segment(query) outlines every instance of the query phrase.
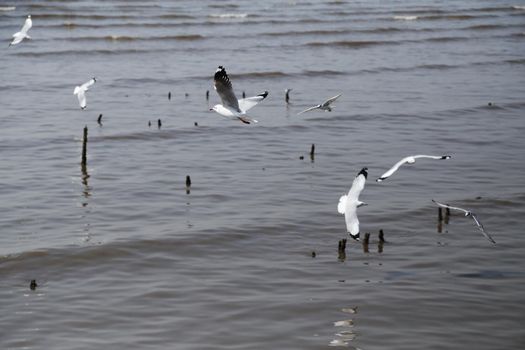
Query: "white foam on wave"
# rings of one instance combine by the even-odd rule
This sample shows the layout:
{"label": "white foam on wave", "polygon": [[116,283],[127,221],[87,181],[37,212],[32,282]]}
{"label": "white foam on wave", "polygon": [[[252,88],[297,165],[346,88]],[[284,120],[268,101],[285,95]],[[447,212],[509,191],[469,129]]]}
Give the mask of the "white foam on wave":
{"label": "white foam on wave", "polygon": [[418,19],[418,16],[393,16],[394,20],[399,20],[412,21]]}
{"label": "white foam on wave", "polygon": [[246,13],[226,13],[222,14],[213,14],[209,15],[209,17],[214,18],[245,18],[249,15]]}
{"label": "white foam on wave", "polygon": [[0,7],[0,11],[12,11],[16,10],[16,7],[14,6],[3,6],[5,7]]}
{"label": "white foam on wave", "polygon": [[511,7],[514,9],[519,10],[525,10],[525,6],[522,6],[516,5]]}

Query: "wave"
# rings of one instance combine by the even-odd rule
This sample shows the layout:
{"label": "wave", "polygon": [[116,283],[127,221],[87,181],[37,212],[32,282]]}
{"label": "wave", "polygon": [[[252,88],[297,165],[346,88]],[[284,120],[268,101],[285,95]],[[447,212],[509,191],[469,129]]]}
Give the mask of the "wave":
{"label": "wave", "polygon": [[113,35],[103,36],[74,37],[60,38],[58,39],[65,40],[69,40],[77,42],[84,41],[103,41],[101,40],[110,41],[120,41],[124,42],[131,41],[168,41],[172,40],[179,41],[195,41],[205,39],[205,37],[201,35],[197,34],[187,34],[185,35],[157,36],[145,37],[141,37]]}
{"label": "wave", "polygon": [[409,30],[393,27],[377,27],[379,28],[361,29],[337,29],[329,30],[331,29],[322,30],[324,29],[313,30],[297,31],[275,32],[269,32],[258,34],[264,36],[276,37],[285,36],[326,36],[347,34],[354,33],[368,33],[372,34],[377,33],[389,33],[400,32],[415,31],[410,29]]}
{"label": "wave", "polygon": [[209,4],[208,7],[211,8],[238,8],[239,6],[240,5],[230,3],[222,4],[217,4],[213,3],[215,4]]}
{"label": "wave", "polygon": [[0,11],[9,12],[7,11],[12,11],[16,10],[16,7],[14,6],[5,6],[1,7],[0,5]]}
{"label": "wave", "polygon": [[357,48],[355,49],[366,47],[384,45],[394,45],[399,44],[399,42],[393,41],[352,41],[342,40],[344,41],[321,42],[311,42],[306,44],[306,46],[317,47],[323,47],[325,46],[336,47]]}
{"label": "wave", "polygon": [[413,15],[406,15],[404,16],[400,15],[398,16],[394,16],[393,18],[394,20],[398,20],[411,21],[416,20],[420,17]]}
{"label": "wave", "polygon": [[246,13],[226,13],[222,14],[211,14],[207,16],[210,18],[218,18],[222,19],[231,18],[247,18],[249,15]]}
{"label": "wave", "polygon": [[515,5],[511,7],[512,9],[517,10],[523,10],[521,11],[525,10],[525,6],[517,5]]}

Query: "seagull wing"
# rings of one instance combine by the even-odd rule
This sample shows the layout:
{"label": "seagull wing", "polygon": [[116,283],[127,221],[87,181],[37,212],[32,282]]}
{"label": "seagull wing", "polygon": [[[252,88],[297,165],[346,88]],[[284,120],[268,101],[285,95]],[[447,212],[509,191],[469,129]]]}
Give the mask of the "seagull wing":
{"label": "seagull wing", "polygon": [[241,117],[237,117],[240,121],[246,124],[257,123],[258,123],[258,121],[254,119],[250,118],[246,116],[239,116]]}
{"label": "seagull wing", "polygon": [[214,86],[224,106],[232,109],[237,112],[242,113],[239,107],[239,103],[233,91],[231,82],[223,66],[219,66],[215,73],[214,78]]}
{"label": "seagull wing", "polygon": [[320,105],[316,105],[318,106],[315,106],[308,108],[307,109],[302,111],[296,114],[298,115],[302,114],[306,112],[312,111],[313,110],[318,109],[322,106]]}
{"label": "seagull wing", "polygon": [[464,213],[468,214],[471,212],[467,210],[462,208],[456,207],[451,206],[446,204],[440,203],[432,199],[433,202],[437,205],[441,207],[446,208],[452,209],[464,212]]}
{"label": "seagull wing", "polygon": [[335,96],[330,98],[324,102],[322,104],[323,107],[327,107],[328,106],[332,103],[338,98],[342,95],[340,94],[339,94]]}
{"label": "seagull wing", "polygon": [[490,241],[495,244],[496,243],[492,237],[486,232],[483,226],[474,213],[470,213],[470,215],[480,230],[483,235]]}
{"label": "seagull wing", "polygon": [[425,155],[416,155],[411,157],[416,158],[423,158],[440,159],[449,159],[452,157],[448,155],[439,156]]}
{"label": "seagull wing", "polygon": [[27,34],[28,30],[32,27],[32,21],[30,17],[28,17],[25,21],[23,26],[20,32],[24,34]]}
{"label": "seagull wing", "polygon": [[368,174],[365,168],[364,167],[358,174],[354,180],[348,194],[348,200],[349,200],[353,202],[357,202],[360,194],[361,193],[365,186],[366,179]]}
{"label": "seagull wing", "polygon": [[340,197],[339,202],[337,208],[338,212],[341,214],[345,214],[345,211],[347,199],[347,195],[344,195]]}
{"label": "seagull wing", "polygon": [[405,157],[407,158],[404,158],[399,161],[386,172],[379,178],[375,181],[380,182],[388,178],[389,177],[398,170],[400,166],[407,162],[410,157]]}
{"label": "seagull wing", "polygon": [[86,101],[85,90],[81,89],[80,89],[77,94],[77,96],[81,109],[85,109],[86,107]]}
{"label": "seagull wing", "polygon": [[352,236],[357,236],[359,233],[359,221],[357,217],[357,211],[355,206],[352,206],[350,210],[346,210],[345,215],[345,219],[347,230]]}
{"label": "seagull wing", "polygon": [[267,97],[268,95],[268,91],[265,91],[265,92],[255,96],[238,100],[238,105],[241,111],[245,113]]}
{"label": "seagull wing", "polygon": [[94,83],[95,85],[96,80],[94,77],[87,82],[80,86],[80,90],[85,91],[89,90],[89,86],[90,88]]}
{"label": "seagull wing", "polygon": [[24,38],[24,37],[20,32],[16,32],[18,33],[13,34],[13,39],[11,43],[10,42],[10,46],[13,45],[15,45],[21,42]]}

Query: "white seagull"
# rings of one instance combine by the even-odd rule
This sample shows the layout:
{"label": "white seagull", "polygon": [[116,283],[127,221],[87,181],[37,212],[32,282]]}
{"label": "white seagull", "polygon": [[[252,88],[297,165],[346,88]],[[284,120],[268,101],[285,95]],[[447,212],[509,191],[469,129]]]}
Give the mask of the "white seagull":
{"label": "white seagull", "polygon": [[438,156],[422,155],[415,155],[413,156],[409,156],[402,159],[393,166],[376,180],[377,182],[381,182],[389,177],[398,170],[400,166],[406,163],[411,164],[415,163],[416,159],[419,158],[441,159],[449,159],[452,157],[449,155]]}
{"label": "white seagull", "polygon": [[367,168],[362,168],[355,178],[347,195],[341,196],[337,207],[338,212],[345,215],[345,220],[348,233],[354,239],[359,241],[359,221],[357,217],[356,209],[367,204],[358,200],[358,197],[364,188],[367,176]]}
{"label": "white seagull", "polygon": [[238,100],[234,94],[231,82],[223,66],[219,66],[214,75],[214,87],[222,101],[222,105],[218,104],[214,106],[210,109],[225,117],[236,120],[239,120],[246,124],[257,123],[258,121],[247,116],[246,112],[252,108],[268,96],[268,91],[252,97],[245,98]]}
{"label": "white seagull", "polygon": [[464,212],[466,216],[470,216],[474,221],[477,226],[483,235],[490,241],[495,244],[496,243],[492,237],[486,232],[483,226],[474,213],[468,210],[462,208],[450,206],[445,204],[440,203],[432,199],[432,201],[440,207],[452,209]]}
{"label": "white seagull", "polygon": [[86,107],[86,98],[85,94],[89,89],[89,87],[93,85],[96,81],[96,77],[94,77],[85,83],[80,86],[76,86],[74,90],[73,94],[77,96],[81,109],[85,109]]}
{"label": "white seagull", "polygon": [[13,39],[9,46],[19,44],[23,39],[28,38],[26,39],[31,39],[31,38],[27,33],[32,26],[32,24],[31,15],[28,15],[23,26],[20,31],[12,35]]}
{"label": "white seagull", "polygon": [[311,107],[298,113],[297,115],[303,114],[303,113],[317,109],[325,110],[326,111],[331,112],[332,110],[331,104],[338,98],[342,95],[341,94],[335,95],[337,96],[332,97],[325,101],[321,104]]}

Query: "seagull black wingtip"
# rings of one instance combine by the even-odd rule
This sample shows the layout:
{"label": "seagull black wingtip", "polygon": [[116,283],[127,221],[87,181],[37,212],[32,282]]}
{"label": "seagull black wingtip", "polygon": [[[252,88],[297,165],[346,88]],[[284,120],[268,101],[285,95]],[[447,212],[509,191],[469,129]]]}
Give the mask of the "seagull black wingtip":
{"label": "seagull black wingtip", "polygon": [[349,233],[349,237],[350,235],[354,240],[359,241],[360,241],[360,233],[359,233],[355,235],[351,235],[353,234]]}
{"label": "seagull black wingtip", "polygon": [[369,169],[366,167],[365,167],[361,169],[357,176],[362,175],[360,174],[364,175],[365,179],[367,178],[368,174],[367,170]]}

